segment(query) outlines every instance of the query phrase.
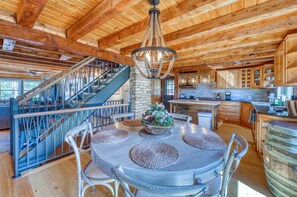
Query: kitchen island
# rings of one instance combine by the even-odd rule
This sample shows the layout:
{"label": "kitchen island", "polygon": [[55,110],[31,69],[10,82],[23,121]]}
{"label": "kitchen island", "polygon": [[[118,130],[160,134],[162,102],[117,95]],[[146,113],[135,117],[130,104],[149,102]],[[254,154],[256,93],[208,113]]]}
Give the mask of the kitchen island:
{"label": "kitchen island", "polygon": [[185,114],[190,116],[193,118],[191,122],[197,124],[198,122],[198,118],[197,113],[200,112],[211,112],[212,114],[212,130],[214,130],[218,128],[217,114],[218,114],[218,107],[221,103],[217,101],[200,101],[192,100],[194,101],[184,100],[173,100],[168,102],[170,102],[170,112],[173,113]]}

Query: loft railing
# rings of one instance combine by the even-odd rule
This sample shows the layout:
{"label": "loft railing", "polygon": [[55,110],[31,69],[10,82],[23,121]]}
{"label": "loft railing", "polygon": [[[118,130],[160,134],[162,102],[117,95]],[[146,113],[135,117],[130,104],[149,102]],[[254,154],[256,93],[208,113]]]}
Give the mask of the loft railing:
{"label": "loft railing", "polygon": [[[123,100],[113,100],[107,102],[102,106],[59,110],[42,112],[38,112],[13,115],[13,126],[14,124],[12,144],[13,142],[13,152],[15,176],[19,176],[21,172],[40,165],[41,164],[61,157],[71,153],[72,149],[64,141],[65,130],[72,128],[85,121],[90,121],[94,128],[94,132],[96,132],[104,127],[113,123],[111,116],[114,114],[129,112],[129,104],[123,104]],[[51,122],[57,122],[63,117],[67,116],[67,114],[72,114],[71,121],[65,122],[63,124],[56,126],[55,130],[64,132],[48,133],[48,132],[52,126]],[[90,139],[87,139],[85,146],[89,146]],[[21,145],[20,142],[24,142]],[[78,136],[77,140],[79,140]]]}
{"label": "loft railing", "polygon": [[102,60],[89,57],[66,70],[58,74],[17,98],[18,104],[18,113],[20,114],[55,110],[81,107],[93,96],[96,91],[101,89],[121,71],[126,66],[108,61]]}

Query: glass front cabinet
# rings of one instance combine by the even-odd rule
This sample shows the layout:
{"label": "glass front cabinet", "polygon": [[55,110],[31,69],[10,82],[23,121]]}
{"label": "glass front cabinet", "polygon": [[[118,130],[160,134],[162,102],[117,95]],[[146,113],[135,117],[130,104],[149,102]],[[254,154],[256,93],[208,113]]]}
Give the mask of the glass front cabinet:
{"label": "glass front cabinet", "polygon": [[258,67],[256,67],[252,68],[252,88],[262,88],[263,86],[263,73],[262,66]]}

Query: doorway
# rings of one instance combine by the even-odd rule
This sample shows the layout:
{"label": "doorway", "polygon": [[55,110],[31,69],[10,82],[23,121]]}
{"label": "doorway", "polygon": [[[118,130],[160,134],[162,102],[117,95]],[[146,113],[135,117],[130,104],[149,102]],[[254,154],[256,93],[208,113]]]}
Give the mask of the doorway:
{"label": "doorway", "polygon": [[170,109],[170,105],[169,101],[172,100],[173,100],[174,96],[174,78],[165,78],[163,81],[163,86],[162,97],[163,103],[165,107],[169,112]]}

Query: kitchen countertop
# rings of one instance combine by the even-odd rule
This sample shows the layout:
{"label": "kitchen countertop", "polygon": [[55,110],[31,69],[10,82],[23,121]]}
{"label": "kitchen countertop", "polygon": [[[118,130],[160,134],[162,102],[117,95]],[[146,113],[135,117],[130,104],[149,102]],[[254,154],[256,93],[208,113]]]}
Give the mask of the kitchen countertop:
{"label": "kitchen countertop", "polygon": [[[257,102],[263,102],[268,103],[268,101],[254,100],[246,100],[242,99],[238,100],[232,100],[234,99],[230,100],[226,100],[222,99],[221,100],[207,99],[199,99],[199,101],[214,101],[218,102],[222,101],[231,102],[250,102],[248,103]],[[179,101],[196,101],[195,99],[191,99],[187,98],[188,99],[179,99]]]}
{"label": "kitchen countertop", "polygon": [[172,103],[181,104],[196,105],[203,105],[218,106],[220,103],[220,101],[208,101],[210,100],[205,101],[197,100],[199,101],[193,100],[172,100],[168,102]]}
{"label": "kitchen countertop", "polygon": [[287,111],[281,112],[269,112],[269,106],[255,105],[254,103],[253,106],[256,112],[262,114],[274,116],[276,116],[290,118],[297,118],[297,116],[289,116]]}

